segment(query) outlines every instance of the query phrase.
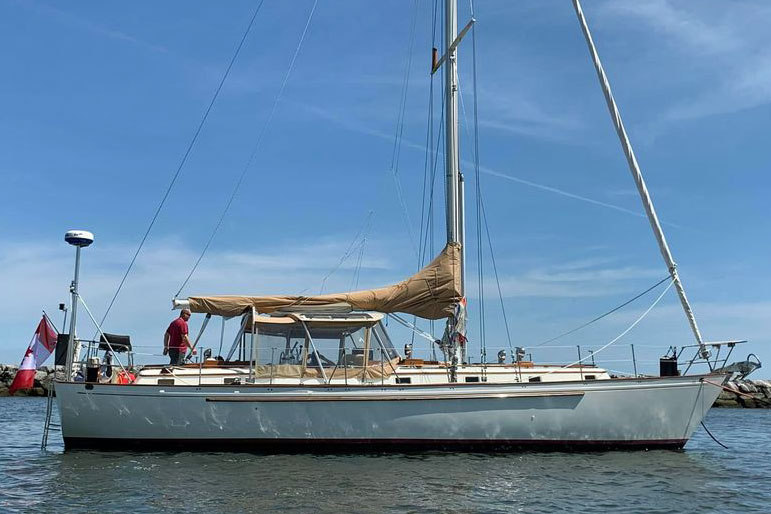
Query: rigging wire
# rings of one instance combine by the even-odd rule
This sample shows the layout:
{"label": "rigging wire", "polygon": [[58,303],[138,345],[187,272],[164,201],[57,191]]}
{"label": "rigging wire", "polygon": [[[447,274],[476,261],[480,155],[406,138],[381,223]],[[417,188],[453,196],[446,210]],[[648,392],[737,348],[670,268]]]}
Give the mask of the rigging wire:
{"label": "rigging wire", "polygon": [[[510,351],[514,351],[511,339],[494,253],[480,185],[479,160],[478,113],[476,50],[475,24],[471,27],[472,43],[472,69],[474,133],[474,148],[473,152],[475,172],[477,211],[477,228],[479,288],[481,321],[480,326],[480,332],[483,360],[486,355],[484,322],[485,318],[484,300],[483,271],[482,261],[483,257],[481,238],[481,220],[483,220],[490,250],[493,267],[504,319]],[[671,278],[669,275],[654,285],[626,302],[582,325],[548,340],[541,342],[533,347],[537,347],[554,341],[579,330],[619,310],[657,287]],[[466,124],[468,132],[468,121],[463,96],[459,94]],[[469,0],[471,15],[475,19],[473,0]]]}
{"label": "rigging wire", "polygon": [[[430,215],[428,219],[429,227],[427,234],[429,238],[429,249],[430,255],[435,255],[435,236],[436,226],[434,204],[434,189],[437,169],[440,159],[435,157],[433,170],[434,178],[432,179],[431,196],[431,200],[429,209]],[[445,121],[446,113],[444,108],[440,108],[439,132],[437,138],[436,157],[441,157],[442,168],[446,169],[447,162],[446,146],[441,144],[442,139],[445,132]],[[444,24],[438,24],[440,29],[438,37],[441,41],[445,41],[445,28]],[[444,106],[446,102],[447,89],[441,86],[441,101],[440,105]],[[432,360],[437,361],[436,345],[432,345]],[[435,333],[435,321],[431,320],[429,324],[431,333]],[[438,0],[435,4],[438,9],[439,7]],[[433,46],[436,47],[436,39]]]}
{"label": "rigging wire", "polygon": [[[421,269],[425,262],[427,248],[429,243],[428,239],[432,236],[433,199],[436,171],[435,162],[441,138],[441,132],[436,144],[436,152],[433,147],[434,135],[434,94],[435,88],[434,73],[429,73],[428,113],[426,125],[426,136],[423,180],[420,227],[419,246],[419,253],[417,261],[417,270]],[[432,22],[432,31],[431,38],[432,48],[436,46],[437,10],[437,0],[434,0],[431,12]],[[432,345],[432,358],[436,360],[435,349]],[[414,331],[411,335],[411,344],[414,344]],[[430,321],[430,330],[433,331],[433,321]],[[413,316],[413,323],[417,323],[417,316]],[[427,194],[429,199],[427,203]]]}
{"label": "rigging wire", "polygon": [[490,251],[491,259],[499,297],[506,333],[509,350],[512,356],[514,355],[514,351],[511,338],[510,330],[503,298],[497,266],[495,258],[495,253],[493,249],[489,226],[483,201],[484,200],[480,197],[481,206],[483,219]]}
{"label": "rigging wire", "polygon": [[576,332],[602,319],[628,305],[672,278],[668,275],[657,283],[632,298],[601,315],[577,327],[550,339],[544,341],[528,348],[532,348],[539,347]]}
{"label": "rigging wire", "polygon": [[[440,153],[441,142],[444,135],[444,110],[440,112],[439,129],[436,139],[436,150],[432,152],[432,166],[429,192],[428,196],[429,202],[426,220],[426,230],[424,234],[423,251],[420,261],[425,262],[427,256],[426,253],[428,251],[430,256],[434,254],[434,245],[435,211],[434,207],[435,189],[437,171],[440,160],[444,163],[444,152]],[[443,91],[441,99],[442,103],[444,103],[445,96]],[[440,155],[443,159],[439,159]]]}
{"label": "rigging wire", "polygon": [[[445,114],[443,108],[440,113],[439,130],[437,136],[436,151],[432,153],[433,166],[432,164],[431,182],[429,194],[429,201],[427,221],[427,225],[423,250],[424,255],[423,259],[425,263],[425,256],[427,248],[430,256],[435,254],[435,244],[434,246],[436,228],[434,203],[435,195],[436,178],[440,154],[439,150],[444,132],[444,120]],[[435,321],[430,319],[429,326],[432,333],[435,331]],[[435,346],[432,345],[432,358],[435,362],[437,359]],[[445,96],[444,88],[442,88],[441,102],[444,103],[446,94]],[[441,153],[442,161],[444,165],[444,153]]]}
{"label": "rigging wire", "polygon": [[[422,187],[421,196],[421,216],[419,226],[420,231],[418,242],[417,268],[418,272],[422,268],[424,261],[423,253],[424,241],[424,222],[426,218],[426,198],[428,182],[432,151],[433,115],[433,100],[434,86],[433,73],[429,73],[429,87],[428,104],[426,126],[425,149]],[[415,333],[411,332],[410,344],[414,345]],[[417,316],[413,315],[413,323],[417,323]]]}
{"label": "rigging wire", "polygon": [[[486,230],[493,263],[495,263],[489,229],[485,213],[480,216],[480,210],[484,212],[480,180],[479,163],[477,156],[478,146],[478,118],[475,111],[474,116],[474,135],[475,147],[471,151],[475,169],[475,191],[476,213],[477,258],[478,290],[480,309],[480,350],[482,361],[486,362],[486,315],[484,301],[484,278],[482,234],[480,219],[482,219]],[[463,94],[459,94],[461,110],[463,114],[464,126],[467,135],[471,138],[469,131],[469,123]],[[501,287],[496,268],[495,273],[496,282],[504,318],[506,321],[506,316]],[[510,351],[513,351],[507,320],[506,327]],[[474,83],[473,89],[474,103],[476,105],[476,84]],[[463,91],[459,81],[459,92]]]}
{"label": "rigging wire", "polygon": [[[491,258],[507,339],[509,350],[513,353],[513,346],[511,338],[511,334],[501,288],[488,220],[486,214],[481,185],[479,153],[478,108],[476,56],[475,23],[471,30],[472,34],[473,74],[473,88],[474,146],[472,150],[475,171],[477,214],[477,228],[478,262],[483,263],[482,225],[484,226]],[[486,326],[483,321],[487,318],[484,303],[483,266],[478,265],[480,308],[481,319],[480,328],[480,342],[483,363],[486,361]],[[463,94],[459,95],[467,134],[469,125]],[[471,17],[475,18],[473,1],[470,1]]]}
{"label": "rigging wire", "polygon": [[394,138],[390,168],[393,173],[398,174],[399,160],[401,149],[401,142],[403,134],[404,122],[406,111],[406,106],[411,68],[412,59],[413,59],[418,6],[419,2],[415,0],[413,6],[413,14],[410,26],[410,33],[407,53],[407,57],[401,91],[396,130]]}
{"label": "rigging wire", "polygon": [[425,260],[425,247],[428,243],[423,239],[427,236],[428,230],[428,225],[425,220],[431,213],[426,211],[427,204],[426,195],[432,193],[434,185],[429,183],[429,175],[433,180],[434,176],[432,172],[434,163],[432,143],[433,139],[433,86],[433,75],[430,79],[430,85],[428,105],[429,105],[427,122],[423,180],[421,196],[422,200],[421,209],[420,229],[419,240],[419,253],[417,261],[417,267],[418,271],[423,265]]}
{"label": "rigging wire", "polygon": [[[477,254],[478,258],[478,282],[480,313],[480,334],[481,356],[482,363],[487,363],[485,298],[484,283],[484,255],[482,241],[482,196],[480,179],[479,148],[478,109],[477,66],[477,58],[475,28],[476,24],[473,24],[471,29],[472,37],[472,76],[473,98],[474,140],[474,164],[476,199]],[[470,1],[471,15],[474,19],[474,10],[473,1]]]}
{"label": "rigging wire", "polygon": [[323,293],[324,287],[328,278],[337,271],[348,258],[359,248],[356,244],[361,236],[365,240],[371,225],[371,222],[374,211],[370,210],[367,216],[360,226],[354,237],[338,262],[323,278],[320,288],[319,294]]}
{"label": "rigging wire", "polygon": [[360,274],[366,243],[367,240],[365,235],[362,240],[359,246],[359,250],[357,259],[354,271],[350,290],[354,291],[358,289]]}
{"label": "rigging wire", "polygon": [[[429,204],[427,210],[426,228],[425,239],[423,243],[423,262],[425,262],[425,254],[428,247],[430,247],[430,254],[434,255],[435,225],[435,220],[434,203],[437,165],[440,147],[444,126],[444,109],[440,109],[439,129],[436,140],[436,149],[427,148],[431,153],[431,175],[429,193]],[[437,34],[437,23],[439,8],[439,4],[438,0],[434,0],[432,12],[432,48],[436,48]],[[431,126],[432,141],[433,140],[434,124],[434,110],[433,103],[435,95],[434,90],[435,84],[432,72],[431,77]],[[431,344],[431,354],[432,360],[437,361],[436,345]],[[446,94],[445,88],[441,88],[440,100],[442,105],[444,105]],[[434,320],[429,320],[429,329],[431,333],[435,333],[435,324]],[[441,31],[445,30],[442,24]]]}
{"label": "rigging wire", "polygon": [[407,58],[400,97],[399,109],[397,119],[397,123],[395,131],[390,170],[396,188],[398,199],[404,215],[407,226],[410,242],[417,256],[419,252],[418,248],[415,244],[415,237],[413,231],[412,223],[398,174],[402,139],[406,114],[406,107],[412,62],[413,59],[417,17],[419,1],[415,0],[413,7],[413,13],[410,30],[410,36],[408,46]]}
{"label": "rigging wire", "polygon": [[394,313],[388,313],[388,317],[392,318],[405,327],[410,329],[416,334],[433,343],[436,341],[432,334],[426,332],[422,330],[414,324],[410,323],[409,321],[405,320]]}
{"label": "rigging wire", "polygon": [[308,16],[299,40],[289,64],[278,92],[275,98],[268,116],[262,126],[246,164],[243,169],[227,202],[201,253],[192,268],[174,297],[178,297],[196,270],[210,246],[234,200],[256,155],[263,138],[276,113],[277,108],[285,90],[307,33],[319,0],[314,0],[314,2]]}
{"label": "rigging wire", "polygon": [[[425,259],[424,224],[431,213],[426,211],[426,197],[429,172],[431,170],[432,181],[434,177],[433,171],[434,169],[435,153],[432,146],[434,127],[434,73],[429,73],[429,82],[428,115],[426,133],[426,137],[424,163],[423,187],[421,197],[422,199],[421,210],[418,269],[423,266]],[[437,1],[435,0],[432,10],[432,47],[434,47],[436,42],[436,11]],[[425,227],[425,233],[428,233],[428,222]],[[431,184],[431,195],[433,195],[433,182]],[[437,142],[437,152],[438,150],[439,140]]]}
{"label": "rigging wire", "polygon": [[[624,331],[602,347],[586,356],[576,361],[561,367],[560,369],[571,367],[593,357],[613,344],[623,337],[645,318],[650,312],[660,301],[673,285],[674,281],[669,277],[667,278],[671,280],[667,286],[646,311],[639,317],[628,327]],[[558,370],[553,370],[544,374],[550,374],[555,372]]]}
{"label": "rigging wire", "polygon": [[261,0],[255,9],[247,27],[242,36],[230,61],[194,133],[172,178],[126,270],[100,322],[100,325],[104,323],[120,292],[132,268],[155,223],[193,148],[230,72],[243,46],[245,41],[253,26],[256,18],[265,0]]}

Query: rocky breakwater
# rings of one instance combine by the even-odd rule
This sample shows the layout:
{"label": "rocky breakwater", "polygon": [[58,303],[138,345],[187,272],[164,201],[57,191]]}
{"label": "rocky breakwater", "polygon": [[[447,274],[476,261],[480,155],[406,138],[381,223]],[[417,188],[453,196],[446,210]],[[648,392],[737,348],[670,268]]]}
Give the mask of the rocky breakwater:
{"label": "rocky breakwater", "polygon": [[[15,393],[15,396],[46,396],[54,378],[54,368],[48,367],[41,367],[36,372],[33,389],[20,390]],[[17,372],[18,366],[0,364],[0,397],[9,396],[9,388]]]}
{"label": "rocky breakwater", "polygon": [[713,405],[715,407],[738,408],[771,408],[771,380],[745,380],[743,381],[730,381],[725,384],[725,388]]}

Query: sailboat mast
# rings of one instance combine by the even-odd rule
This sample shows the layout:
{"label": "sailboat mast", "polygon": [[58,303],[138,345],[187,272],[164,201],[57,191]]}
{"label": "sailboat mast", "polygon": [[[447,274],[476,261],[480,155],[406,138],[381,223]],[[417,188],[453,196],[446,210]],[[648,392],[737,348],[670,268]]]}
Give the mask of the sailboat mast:
{"label": "sailboat mast", "polygon": [[457,48],[452,46],[457,36],[457,5],[456,0],[445,0],[445,46],[446,56],[444,72],[445,84],[445,161],[446,167],[445,172],[447,231],[447,243],[462,243],[461,208],[459,166],[458,104],[457,61]]}
{"label": "sailboat mast", "polygon": [[[445,86],[445,170],[447,243],[457,243],[461,244],[460,266],[461,270],[460,285],[460,293],[465,296],[465,208],[463,179],[459,169],[458,83],[457,64],[457,47],[458,43],[457,22],[457,0],[445,0],[445,66],[444,70]],[[457,363],[466,361],[465,330],[465,322],[461,322],[457,327],[461,327],[458,333],[459,339],[453,342],[450,375],[450,382],[457,381]],[[450,320],[451,324],[458,323],[459,319]]]}
{"label": "sailboat mast", "polygon": [[708,361],[709,351],[704,343],[693,312],[678,274],[676,264],[669,248],[646,185],[611,90],[609,82],[601,63],[584,15],[579,0],[573,0],[573,4],[592,58],[606,101],[613,122],[624,151],[630,171],[634,179],[647,216],[657,241],[662,256],[671,276],[678,294],[680,301],[700,349],[700,355]]}

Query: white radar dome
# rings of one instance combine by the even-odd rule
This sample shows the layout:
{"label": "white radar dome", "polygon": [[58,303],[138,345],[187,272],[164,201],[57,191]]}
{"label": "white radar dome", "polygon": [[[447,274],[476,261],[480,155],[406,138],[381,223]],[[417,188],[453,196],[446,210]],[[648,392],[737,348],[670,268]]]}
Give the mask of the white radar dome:
{"label": "white radar dome", "polygon": [[66,242],[72,245],[79,247],[86,247],[93,243],[94,237],[92,233],[87,231],[81,230],[71,230],[66,233],[64,238]]}

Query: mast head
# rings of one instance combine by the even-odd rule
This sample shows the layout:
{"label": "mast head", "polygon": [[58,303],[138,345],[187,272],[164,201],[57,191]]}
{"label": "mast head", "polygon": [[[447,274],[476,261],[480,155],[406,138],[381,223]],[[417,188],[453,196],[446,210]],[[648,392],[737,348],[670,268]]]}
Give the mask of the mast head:
{"label": "mast head", "polygon": [[64,239],[69,244],[80,248],[89,246],[93,243],[94,237],[92,233],[87,231],[81,230],[71,230],[66,232]]}

